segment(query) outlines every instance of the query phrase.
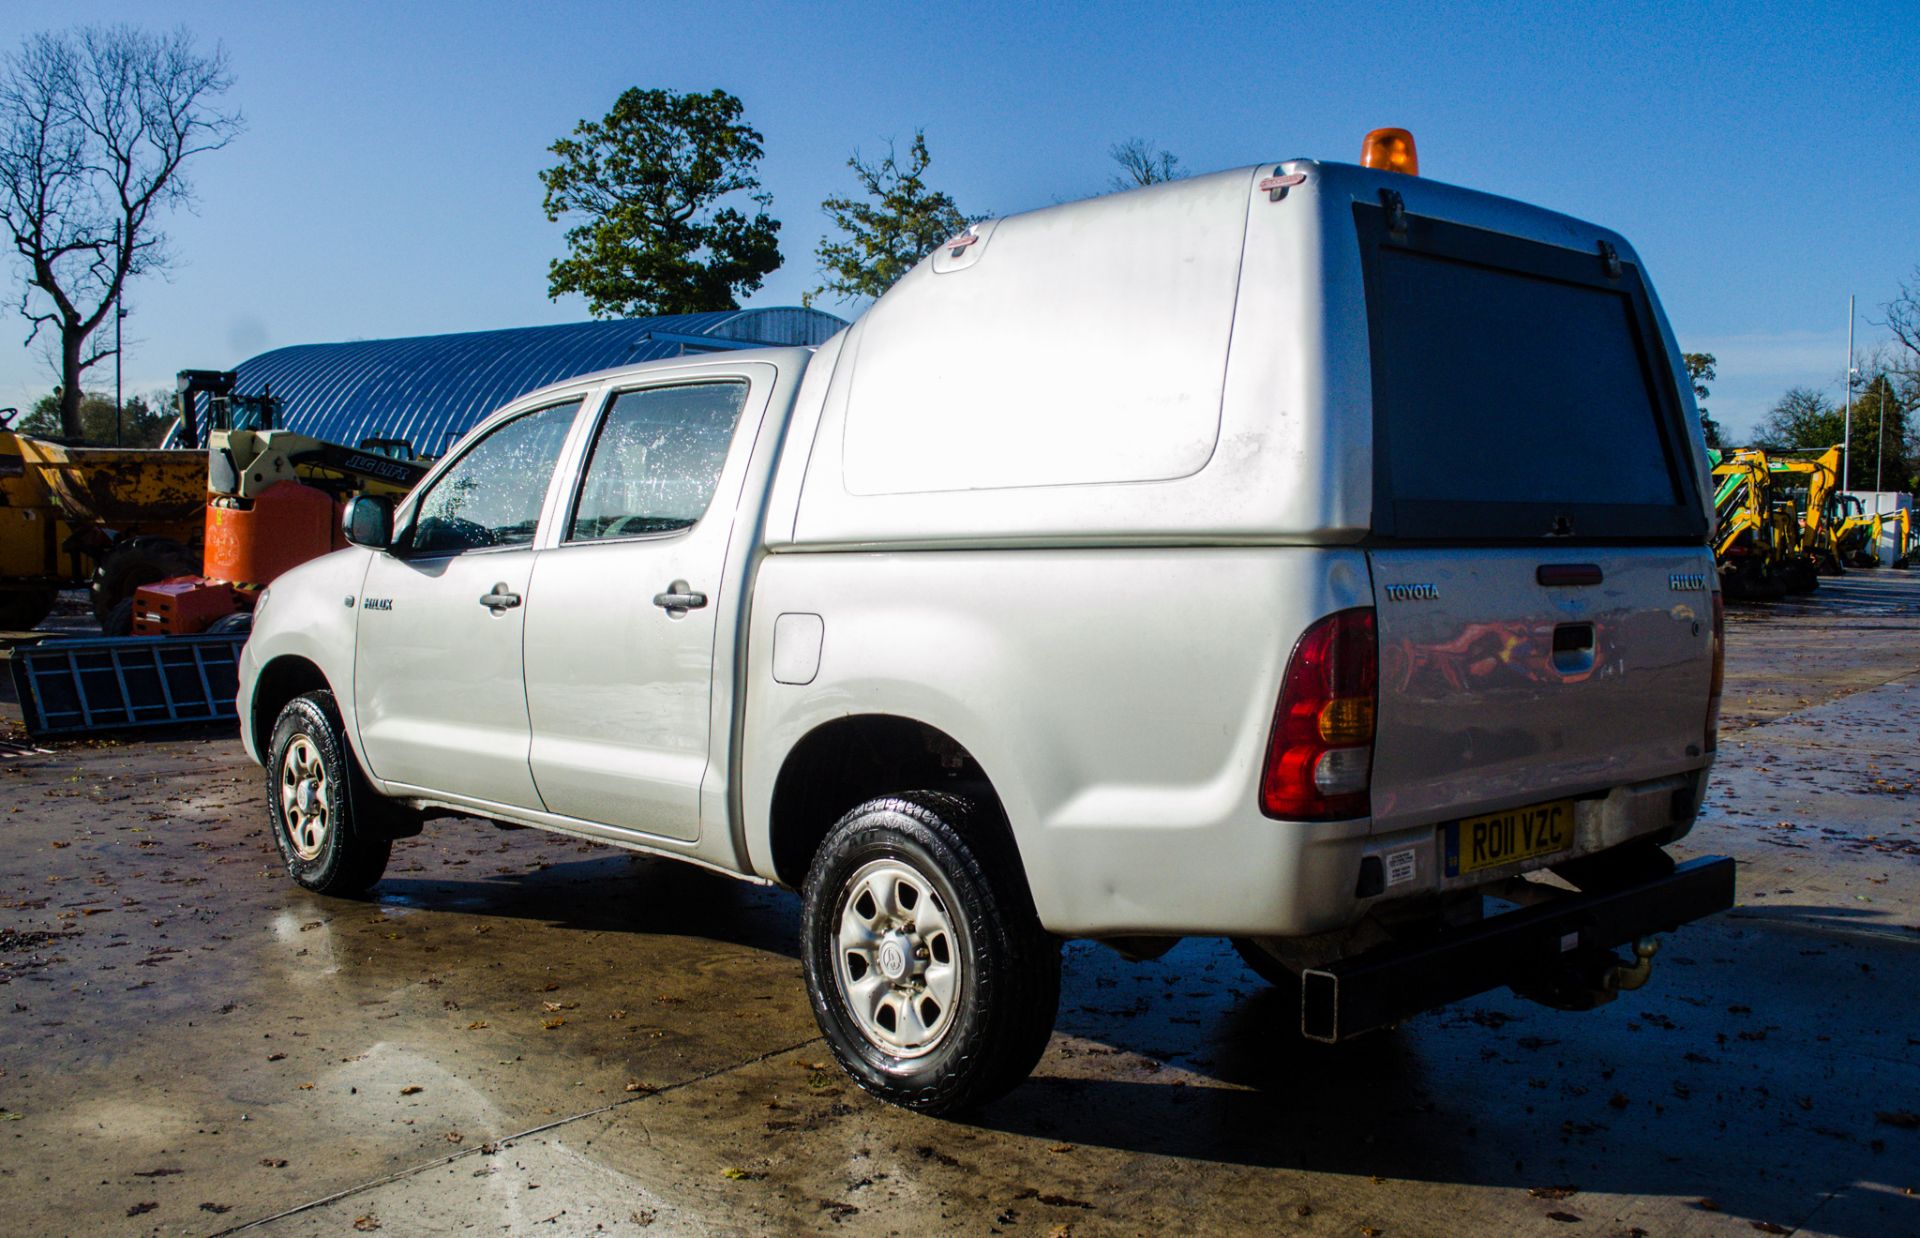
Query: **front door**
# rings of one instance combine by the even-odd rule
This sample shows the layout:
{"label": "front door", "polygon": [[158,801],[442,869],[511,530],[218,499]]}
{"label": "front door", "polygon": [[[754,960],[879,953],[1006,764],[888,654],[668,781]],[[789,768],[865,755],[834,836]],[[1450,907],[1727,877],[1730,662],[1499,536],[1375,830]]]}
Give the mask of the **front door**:
{"label": "front door", "polygon": [[371,771],[377,778],[417,788],[514,807],[541,807],[528,764],[530,734],[521,660],[526,604],[536,554],[533,543],[557,459],[579,406],[578,399],[525,413],[490,429],[429,485],[391,551],[374,556],[359,602],[354,690],[359,731]]}
{"label": "front door", "polygon": [[730,452],[751,388],[745,379],[721,379],[627,391],[614,395],[595,433],[579,490],[558,545],[543,552],[535,565],[526,624],[526,684],[533,735],[531,761],[534,780],[549,812],[689,842],[699,837],[700,787],[707,763],[716,613],[736,601],[721,594],[722,572],[750,440]]}

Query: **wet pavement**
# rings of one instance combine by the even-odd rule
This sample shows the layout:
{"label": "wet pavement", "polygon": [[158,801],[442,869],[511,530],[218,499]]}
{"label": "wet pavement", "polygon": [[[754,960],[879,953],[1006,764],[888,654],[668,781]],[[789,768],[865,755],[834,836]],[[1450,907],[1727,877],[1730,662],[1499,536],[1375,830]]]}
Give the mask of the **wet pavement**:
{"label": "wet pavement", "polygon": [[365,903],[322,899],[298,890],[277,866],[264,831],[258,774],[228,735],[78,743],[0,760],[0,1199],[9,1232],[506,1232],[1139,1234],[1168,1232],[1680,1234],[1920,1233],[1920,639],[1920,573],[1853,573],[1808,602],[1733,609],[1722,757],[1702,825],[1675,851],[1740,859],[1740,906],[1668,939],[1647,987],[1589,1014],[1562,1014],[1493,993],[1336,1049],[1289,1038],[1287,1012],[1221,941],[1191,940],[1157,962],[1130,965],[1099,945],[1070,944],[1058,1032],[1033,1081],[966,1122],[922,1118],[873,1103],[833,1067],[808,1013],[794,951],[798,900],[689,868],[539,834],[448,820],[397,846],[388,876]]}

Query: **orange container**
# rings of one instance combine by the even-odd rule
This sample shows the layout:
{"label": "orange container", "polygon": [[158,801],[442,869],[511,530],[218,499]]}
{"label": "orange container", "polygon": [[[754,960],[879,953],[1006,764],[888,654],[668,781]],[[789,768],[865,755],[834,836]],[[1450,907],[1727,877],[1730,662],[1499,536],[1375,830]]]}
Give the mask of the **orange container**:
{"label": "orange container", "polygon": [[199,577],[180,577],[139,587],[134,596],[132,634],[138,636],[187,635],[201,632],[214,622],[239,608],[234,590],[226,584]]}
{"label": "orange container", "polygon": [[208,577],[238,585],[266,586],[286,570],[335,550],[340,508],[324,491],[288,479],[268,487],[247,507],[211,503],[206,510],[204,564]]}

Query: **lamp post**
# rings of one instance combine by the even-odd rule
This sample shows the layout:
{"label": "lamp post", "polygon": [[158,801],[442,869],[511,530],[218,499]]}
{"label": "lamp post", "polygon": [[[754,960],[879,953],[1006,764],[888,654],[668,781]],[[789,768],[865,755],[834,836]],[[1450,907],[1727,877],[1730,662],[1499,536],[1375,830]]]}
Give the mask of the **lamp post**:
{"label": "lamp post", "polygon": [[1843,431],[1843,463],[1839,487],[1843,492],[1850,487],[1850,454],[1852,387],[1854,372],[1854,327],[1855,297],[1849,294],[1848,357],[1844,378],[1846,389],[1845,401],[1846,407]]}
{"label": "lamp post", "polygon": [[[115,343],[115,447],[122,446],[122,420],[124,404],[122,392],[122,324],[126,314],[121,301],[121,290],[117,288],[115,294],[115,320],[116,324]],[[115,222],[115,245],[118,252],[121,242],[121,223]],[[124,255],[117,254],[117,261],[123,263],[119,269],[124,269]]]}

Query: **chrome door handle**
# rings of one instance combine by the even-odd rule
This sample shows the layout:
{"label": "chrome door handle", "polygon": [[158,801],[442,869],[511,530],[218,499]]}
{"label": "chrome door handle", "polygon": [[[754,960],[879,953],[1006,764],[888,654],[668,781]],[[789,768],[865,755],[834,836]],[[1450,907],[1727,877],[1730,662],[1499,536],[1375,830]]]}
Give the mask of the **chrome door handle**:
{"label": "chrome door handle", "polygon": [[689,610],[705,607],[708,603],[707,595],[693,590],[686,580],[675,580],[668,587],[667,591],[655,595],[652,603],[666,610],[671,618],[683,617]]}
{"label": "chrome door handle", "polygon": [[479,598],[480,604],[497,614],[521,605],[522,599],[520,594],[509,591],[506,582],[496,583],[491,592]]}

